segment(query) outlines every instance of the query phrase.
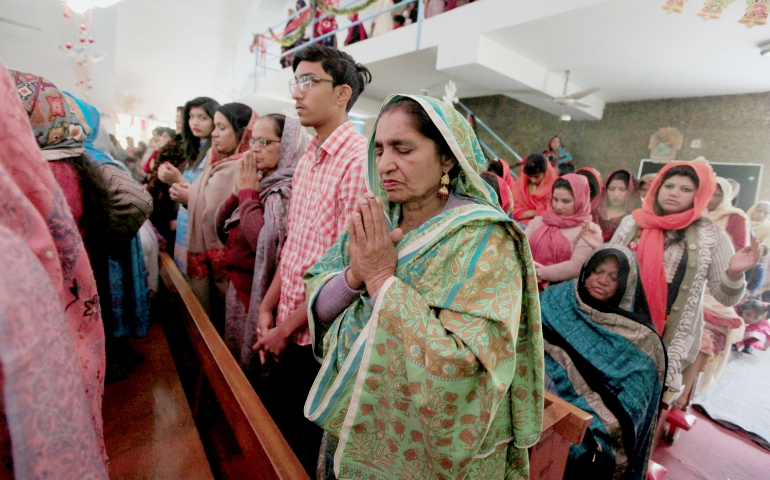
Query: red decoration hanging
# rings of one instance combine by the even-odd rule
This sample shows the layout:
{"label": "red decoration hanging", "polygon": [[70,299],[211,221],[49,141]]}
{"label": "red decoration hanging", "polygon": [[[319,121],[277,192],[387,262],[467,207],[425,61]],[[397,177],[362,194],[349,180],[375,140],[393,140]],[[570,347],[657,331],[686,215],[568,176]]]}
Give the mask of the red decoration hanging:
{"label": "red decoration hanging", "polygon": [[[65,18],[66,30],[65,37],[67,41],[65,45],[59,48],[74,59],[77,79],[76,86],[83,86],[86,90],[82,93],[86,98],[90,95],[89,90],[93,89],[91,69],[92,65],[103,57],[93,55],[88,46],[95,43],[95,39],[93,33],[93,9],[88,9],[88,21],[87,23],[85,13],[80,14],[80,21],[75,29],[70,27],[70,19],[72,15],[68,6],[65,1],[65,8],[63,14]],[[77,37],[81,45],[77,47],[73,47],[73,32],[78,32]]]}
{"label": "red decoration hanging", "polygon": [[770,1],[762,0],[747,0],[747,10],[743,17],[738,22],[745,24],[747,28],[751,28],[756,25],[767,25],[768,13],[770,13]]}

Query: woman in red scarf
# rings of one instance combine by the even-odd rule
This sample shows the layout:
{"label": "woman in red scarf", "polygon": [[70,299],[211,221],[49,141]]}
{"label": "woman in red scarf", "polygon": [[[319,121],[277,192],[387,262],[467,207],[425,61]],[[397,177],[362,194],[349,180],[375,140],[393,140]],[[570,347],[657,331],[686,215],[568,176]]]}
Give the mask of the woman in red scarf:
{"label": "woman in red scarf", "polygon": [[632,173],[626,170],[617,170],[610,175],[605,185],[604,192],[599,198],[598,204],[593,211],[593,220],[601,229],[604,242],[609,242],[623,218],[639,207],[641,203],[635,178]]}
{"label": "woman in red scarf", "polygon": [[726,306],[736,305],[743,296],[746,284],[743,273],[759,261],[759,244],[755,241],[735,254],[728,235],[710,221],[700,218],[716,187],[716,179],[708,164],[691,162],[672,162],[664,167],[652,182],[642,207],[623,219],[610,242],[625,245],[637,252],[643,285],[648,298],[651,317],[667,348],[669,361],[666,382],[668,390],[676,395],[683,390],[682,372],[694,361],[699,349],[703,325],[703,296],[706,285],[717,301]]}
{"label": "woman in red scarf", "polygon": [[513,191],[514,207],[514,219],[526,225],[535,217],[544,214],[549,207],[551,200],[551,193],[554,183],[559,178],[557,173],[547,160],[541,154],[532,154],[525,161],[522,172],[516,180]]}
{"label": "woman in red scarf", "polygon": [[[585,262],[590,256],[592,248],[581,233],[585,224],[591,222],[589,187],[587,179],[583,176],[575,174],[567,174],[558,179],[553,185],[552,198],[552,209],[533,219],[525,231],[526,236],[530,239],[531,251],[536,264],[536,273],[539,282],[554,283],[576,278]],[[592,226],[592,230],[597,231],[598,227]],[[593,239],[600,243],[601,239]]]}

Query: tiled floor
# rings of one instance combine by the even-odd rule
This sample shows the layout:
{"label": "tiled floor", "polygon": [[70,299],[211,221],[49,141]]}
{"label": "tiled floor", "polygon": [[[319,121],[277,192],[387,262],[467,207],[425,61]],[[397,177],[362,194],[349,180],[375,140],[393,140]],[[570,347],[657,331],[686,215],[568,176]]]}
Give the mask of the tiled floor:
{"label": "tiled floor", "polygon": [[697,422],[690,431],[681,433],[671,446],[660,446],[652,455],[653,460],[667,468],[665,480],[763,480],[768,478],[770,469],[770,453],[745,437],[721,427],[699,413],[692,411],[697,417]]}
{"label": "tiled floor", "polygon": [[152,326],[147,338],[132,341],[133,347],[144,356],[144,361],[132,370],[128,379],[114,383],[106,387],[103,410],[105,439],[109,460],[110,478],[115,479],[213,479],[212,474],[172,359],[161,326],[156,324]]}

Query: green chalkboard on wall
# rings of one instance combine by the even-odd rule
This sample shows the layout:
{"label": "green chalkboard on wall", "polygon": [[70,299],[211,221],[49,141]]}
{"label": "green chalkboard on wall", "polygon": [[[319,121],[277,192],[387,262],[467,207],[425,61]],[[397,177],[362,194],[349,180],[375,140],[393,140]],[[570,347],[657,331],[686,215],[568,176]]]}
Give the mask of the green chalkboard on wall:
{"label": "green chalkboard on wall", "polygon": [[[737,206],[745,211],[749,209],[758,200],[763,170],[763,164],[720,163],[716,162],[709,162],[716,175],[725,178],[731,178],[740,183],[741,187]],[[656,173],[664,167],[669,162],[665,161],[655,161],[645,159],[640,162],[638,178],[645,174]]]}

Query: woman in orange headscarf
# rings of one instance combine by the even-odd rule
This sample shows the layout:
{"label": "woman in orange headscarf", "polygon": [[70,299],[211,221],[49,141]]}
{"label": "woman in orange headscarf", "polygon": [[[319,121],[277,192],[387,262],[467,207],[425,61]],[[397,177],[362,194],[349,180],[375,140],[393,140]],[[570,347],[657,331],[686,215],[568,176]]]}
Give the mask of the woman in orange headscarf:
{"label": "woman in orange headscarf", "polygon": [[559,176],[549,162],[541,154],[532,154],[525,161],[520,175],[516,180],[513,191],[514,207],[514,219],[526,225],[536,216],[540,216],[548,210],[550,206],[552,188]]}
{"label": "woman in orange headscarf", "polygon": [[712,222],[701,217],[716,187],[716,180],[710,166],[695,162],[672,162],[664,167],[652,182],[642,207],[623,219],[610,243],[626,245],[637,254],[643,286],[647,295],[652,319],[666,346],[669,360],[666,383],[669,391],[676,393],[683,391],[682,371],[693,362],[699,350],[703,321],[703,295],[706,285],[720,304],[731,306],[739,302],[743,295],[746,285],[743,273],[759,261],[759,247],[757,241],[735,253],[729,237]]}

